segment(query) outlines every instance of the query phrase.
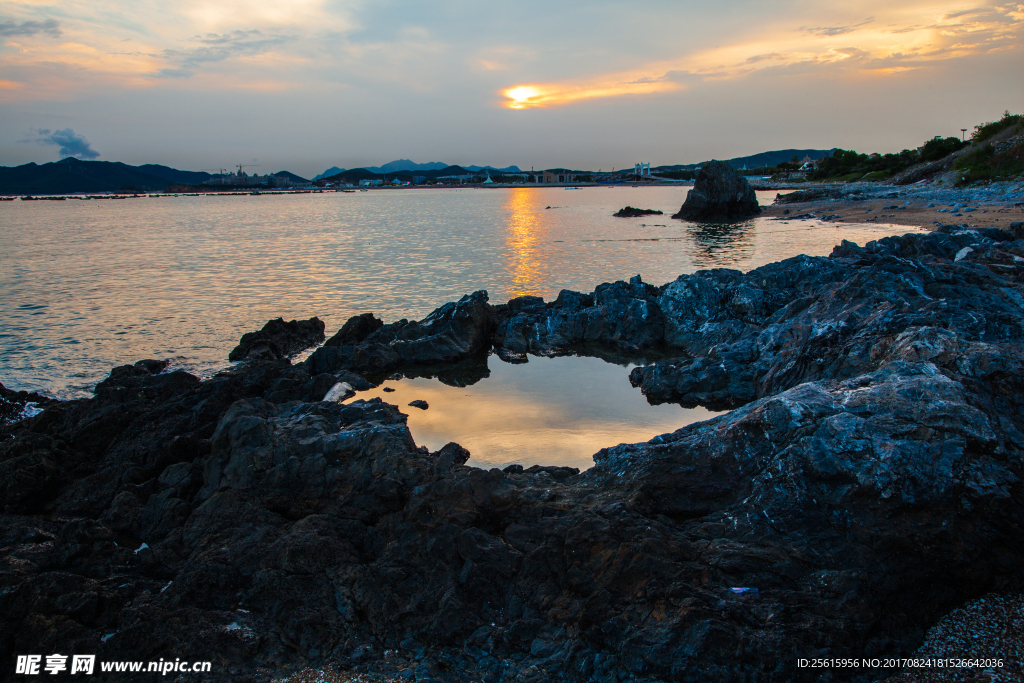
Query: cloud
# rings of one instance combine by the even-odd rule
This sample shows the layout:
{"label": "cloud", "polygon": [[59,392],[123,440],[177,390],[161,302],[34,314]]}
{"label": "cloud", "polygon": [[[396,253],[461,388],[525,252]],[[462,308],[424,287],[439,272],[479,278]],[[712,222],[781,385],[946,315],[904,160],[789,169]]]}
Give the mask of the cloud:
{"label": "cloud", "polygon": [[42,33],[54,37],[59,37],[62,33],[60,29],[59,24],[56,20],[51,19],[44,21],[25,21],[19,24],[11,20],[0,22],[0,36],[30,36]]}
{"label": "cloud", "polygon": [[[741,36],[714,48],[651,63],[627,74],[590,75],[584,79],[523,85],[505,90],[505,107],[516,109],[558,105],[616,95],[633,95],[667,91],[672,87],[653,88],[654,84],[678,84],[746,78],[755,75],[802,75],[814,72],[851,73],[880,76],[939,65],[944,62],[979,56],[1022,46],[1016,30],[1024,27],[1024,4],[1016,2],[934,15],[931,8],[904,8],[897,12],[887,11],[878,25],[873,15],[857,23],[825,23],[815,26],[787,24],[784,19],[774,31],[760,31],[745,41]],[[641,84],[650,84],[650,89],[637,88]]]}
{"label": "cloud", "polygon": [[239,57],[249,57],[264,54],[296,39],[292,36],[276,34],[269,35],[255,29],[249,30],[236,30],[220,34],[210,33],[195,36],[192,40],[200,46],[181,50],[167,49],[162,52],[163,59],[172,65],[158,70],[146,75],[157,78],[188,78],[194,75],[195,70],[202,65],[220,62]]}
{"label": "cloud", "polygon": [[620,79],[599,80],[577,84],[541,84],[521,85],[505,89],[501,92],[505,97],[504,106],[511,109],[525,109],[567,104],[578,101],[632,95],[652,94],[676,89],[681,86],[677,80],[671,80],[661,76],[654,78],[638,76],[630,80],[625,76]]}
{"label": "cloud", "polygon": [[767,60],[775,60],[785,57],[780,53],[774,52],[770,53],[757,55],[747,58],[744,63],[751,64]]}
{"label": "cloud", "polygon": [[58,154],[60,158],[73,157],[81,159],[94,159],[100,156],[83,136],[77,134],[70,128],[60,130],[34,129],[34,137],[22,140],[19,142],[34,142],[41,145],[51,145],[60,147]]}
{"label": "cloud", "polygon": [[820,27],[801,27],[801,30],[809,34],[822,37],[829,36],[836,36],[851,33],[861,27],[874,22],[874,17],[870,17],[859,24],[844,26]]}
{"label": "cloud", "polygon": [[148,75],[157,78],[189,78],[194,75],[195,71],[185,68],[162,68]]}

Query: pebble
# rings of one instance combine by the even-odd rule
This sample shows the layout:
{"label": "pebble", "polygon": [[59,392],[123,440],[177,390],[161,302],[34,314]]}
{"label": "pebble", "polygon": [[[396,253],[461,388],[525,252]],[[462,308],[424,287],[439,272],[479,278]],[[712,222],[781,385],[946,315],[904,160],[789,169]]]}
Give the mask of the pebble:
{"label": "pebble", "polygon": [[989,683],[1004,683],[1024,681],[1024,594],[999,595],[989,594],[982,598],[971,601],[947,614],[929,630],[924,642],[909,658],[930,659],[1002,659],[1003,667],[917,670],[888,678],[884,683],[936,683],[940,682]]}

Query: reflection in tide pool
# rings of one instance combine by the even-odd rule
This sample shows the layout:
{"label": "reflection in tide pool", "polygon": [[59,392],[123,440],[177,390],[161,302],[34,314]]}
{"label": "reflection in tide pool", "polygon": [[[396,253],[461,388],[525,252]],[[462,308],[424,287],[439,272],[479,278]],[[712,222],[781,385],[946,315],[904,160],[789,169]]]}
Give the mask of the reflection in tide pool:
{"label": "reflection in tide pool", "polygon": [[[648,440],[718,414],[702,408],[685,409],[673,404],[652,405],[627,381],[631,365],[623,366],[588,357],[530,357],[526,364],[508,364],[491,355],[488,359],[489,376],[467,387],[448,386],[437,379],[413,378],[390,380],[372,390],[359,393],[354,400],[378,397],[401,408],[409,417],[408,423],[416,443],[434,451],[454,440],[473,454],[468,464],[482,468],[503,467],[514,462],[528,467],[533,464],[562,465],[587,469],[593,465],[593,454],[605,447]],[[426,410],[407,406],[412,400],[425,400],[430,407]]]}

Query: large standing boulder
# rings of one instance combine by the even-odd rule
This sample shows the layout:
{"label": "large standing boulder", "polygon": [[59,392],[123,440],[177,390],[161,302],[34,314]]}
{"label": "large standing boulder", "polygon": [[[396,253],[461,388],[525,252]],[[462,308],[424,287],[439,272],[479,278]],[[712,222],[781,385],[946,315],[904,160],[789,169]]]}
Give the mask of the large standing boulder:
{"label": "large standing boulder", "polygon": [[691,221],[735,221],[758,215],[761,211],[754,191],[749,185],[746,179],[733,169],[727,162],[711,161],[703,166],[697,175],[693,189],[688,192],[686,199],[679,212],[673,218]]}

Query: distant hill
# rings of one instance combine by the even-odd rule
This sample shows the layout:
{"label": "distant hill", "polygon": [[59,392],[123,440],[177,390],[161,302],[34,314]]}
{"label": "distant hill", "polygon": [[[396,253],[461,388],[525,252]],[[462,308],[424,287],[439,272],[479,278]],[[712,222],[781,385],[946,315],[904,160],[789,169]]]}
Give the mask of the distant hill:
{"label": "distant hill", "polygon": [[766,166],[774,166],[780,163],[789,161],[795,156],[800,160],[809,157],[813,160],[829,156],[833,150],[795,149],[787,149],[760,153],[750,156],[734,158],[728,161],[733,168],[756,168]]}
{"label": "distant hill", "polygon": [[485,170],[494,171],[498,173],[522,173],[518,166],[513,165],[503,168],[497,168],[490,166],[479,166],[472,165],[463,167],[474,172]]}
{"label": "distant hill", "polygon": [[420,170],[377,173],[367,168],[351,169],[323,179],[332,182],[343,182],[355,184],[364,179],[388,179],[411,180],[418,175],[432,180],[444,176],[457,176],[475,173],[468,168],[459,166],[444,166],[446,167],[430,170]]}
{"label": "distant hill", "polygon": [[190,185],[200,184],[212,177],[211,174],[204,172],[184,171],[160,165],[152,164],[147,164],[133,168],[145,173],[163,178],[175,184]]}
{"label": "distant hill", "polygon": [[[123,186],[134,186],[144,191],[161,190],[169,184],[181,182],[119,162],[95,161],[84,161],[69,157],[61,161],[39,165],[32,163],[15,167],[0,167],[0,194],[58,194],[80,192],[115,192]],[[150,164],[149,169],[166,169],[165,173],[190,173]]]}
{"label": "distant hill", "polygon": [[289,179],[294,183],[308,183],[309,180],[290,172],[283,170],[273,174],[276,177],[285,177]]}
{"label": "distant hill", "polygon": [[329,177],[336,175],[345,171],[346,169],[334,166],[313,177],[314,181]]}
{"label": "distant hill", "polygon": [[[212,177],[210,173],[180,170],[156,164],[148,164],[136,167],[119,162],[85,161],[70,157],[60,161],[39,165],[32,163],[14,167],[0,167],[0,194],[66,194],[82,192],[116,192],[128,185],[142,191],[161,191],[169,185],[199,185]],[[296,183],[307,183],[306,179],[287,171],[279,171],[273,175],[287,177]]]}
{"label": "distant hill", "polygon": [[[806,149],[787,149],[764,152],[759,154],[725,160],[734,168],[756,168],[766,166],[774,166],[780,163],[790,161],[794,155],[801,160],[809,156],[812,160],[822,158],[831,154],[833,149],[826,150]],[[664,171],[673,171],[690,170],[709,162],[705,161],[698,164],[686,164],[651,167],[651,172]]]}
{"label": "distant hill", "polygon": [[[417,163],[407,159],[401,159],[389,162],[381,166],[369,166],[351,170],[359,170],[380,175],[405,174],[410,176],[419,175],[430,177],[429,173],[435,171],[443,171],[448,168],[454,168],[448,164],[440,162]],[[498,168],[491,166],[484,166],[471,165],[462,167],[465,171],[477,172],[486,170],[496,173],[522,173],[519,167],[514,165],[503,168]],[[328,179],[346,172],[346,169],[335,166],[315,176],[313,180]],[[452,175],[455,173],[444,173],[444,175]]]}
{"label": "distant hill", "polygon": [[333,175],[322,177],[316,179],[332,182],[343,182],[351,184],[357,184],[359,180],[368,179],[381,179],[383,175],[363,168],[357,168],[355,169],[349,169]]}
{"label": "distant hill", "polygon": [[366,169],[376,173],[394,173],[404,171],[430,171],[443,169],[449,165],[442,162],[415,163],[407,159],[401,159],[389,162],[379,167],[366,167]]}

